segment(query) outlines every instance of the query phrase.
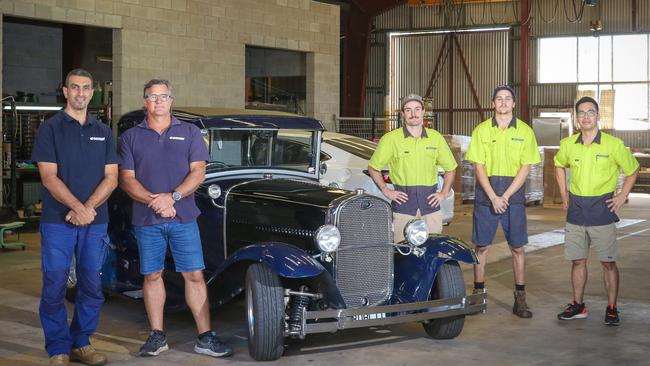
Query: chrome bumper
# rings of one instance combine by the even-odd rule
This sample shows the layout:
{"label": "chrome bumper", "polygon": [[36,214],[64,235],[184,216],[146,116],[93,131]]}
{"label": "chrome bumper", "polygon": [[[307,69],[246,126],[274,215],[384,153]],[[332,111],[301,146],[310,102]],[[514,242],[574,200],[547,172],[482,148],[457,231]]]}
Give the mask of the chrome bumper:
{"label": "chrome bumper", "polygon": [[486,310],[487,292],[463,297],[420,302],[351,309],[342,309],[318,311],[303,311],[302,329],[299,334],[288,334],[303,337],[307,334],[327,332],[334,332],[339,330],[375,326],[381,326],[400,323],[424,321],[432,319],[443,318],[476,313]]}

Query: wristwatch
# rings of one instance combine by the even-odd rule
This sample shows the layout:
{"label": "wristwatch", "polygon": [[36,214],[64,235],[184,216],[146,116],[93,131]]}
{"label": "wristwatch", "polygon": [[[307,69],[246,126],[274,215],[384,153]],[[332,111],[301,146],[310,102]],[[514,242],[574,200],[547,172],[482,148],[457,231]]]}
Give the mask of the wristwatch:
{"label": "wristwatch", "polygon": [[177,191],[173,191],[171,194],[174,201],[178,201],[182,199],[182,197],[181,193]]}

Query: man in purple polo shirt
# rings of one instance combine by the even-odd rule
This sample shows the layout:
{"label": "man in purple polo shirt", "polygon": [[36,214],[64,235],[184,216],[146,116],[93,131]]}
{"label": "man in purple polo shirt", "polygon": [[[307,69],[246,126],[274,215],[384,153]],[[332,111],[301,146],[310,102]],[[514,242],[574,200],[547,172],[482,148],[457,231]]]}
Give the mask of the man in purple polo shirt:
{"label": "man in purple polo shirt", "polygon": [[[50,357],[49,366],[67,366],[70,359],[90,365],[103,365],[108,361],[105,355],[95,351],[88,338],[95,332],[99,319],[99,312],[104,299],[101,288],[100,272],[108,247],[108,210],[105,202],[117,185],[118,161],[111,129],[86,112],[93,93],[92,75],[83,69],[74,69],[67,74],[63,90],[67,103],[64,109],[45,121],[39,128],[32,152],[32,160],[38,161],[38,167],[43,186],[42,194],[43,208],[40,225],[43,284],[39,312],[45,338],[45,347]],[[78,282],[73,319],[69,326],[64,297],[68,274],[73,255],[76,259],[76,270]]]}
{"label": "man in purple polo shirt", "polygon": [[133,199],[133,225],[139,249],[141,273],[145,276],[143,287],[144,301],[151,328],[148,339],[140,349],[140,356],[155,356],[168,349],[166,337],[163,331],[163,311],[166,295],[162,276],[167,246],[171,249],[176,271],[181,273],[184,279],[186,300],[195,320],[199,334],[194,348],[195,352],[216,357],[232,355],[232,350],[220,341],[215,332],[210,329],[210,316],[206,285],[202,271],[205,267],[202,254],[202,248],[196,219],[200,213],[195,203],[194,192],[204,180],[206,160],[210,157],[199,129],[192,124],[181,122],[170,114],[173,99],[171,83],[167,80],[152,79],[144,87],[144,108],[147,116],[140,124],[128,130],[121,136],[119,149],[120,161],[119,179],[121,188]]}

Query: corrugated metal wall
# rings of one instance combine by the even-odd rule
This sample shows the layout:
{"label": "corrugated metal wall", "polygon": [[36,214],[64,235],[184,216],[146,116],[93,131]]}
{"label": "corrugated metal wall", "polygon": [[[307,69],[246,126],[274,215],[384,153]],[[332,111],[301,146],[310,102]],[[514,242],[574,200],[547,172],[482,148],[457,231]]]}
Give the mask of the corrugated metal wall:
{"label": "corrugated metal wall", "polygon": [[[395,70],[393,93],[392,97],[394,109],[399,109],[399,98],[414,92],[424,96],[439,55],[442,51],[440,74],[436,80],[432,93],[432,109],[449,109],[449,63],[453,61],[453,109],[466,109],[489,108],[492,90],[495,85],[504,84],[507,78],[508,52],[508,31],[492,31],[487,32],[456,33],[460,49],[467,63],[468,70],[481,105],[477,106],[472,94],[469,79],[462,65],[459,50],[454,41],[453,57],[449,52],[448,44],[454,40],[449,39],[444,49],[440,48],[449,34],[404,35],[394,37]],[[453,112],[453,127],[449,123],[451,116],[446,112],[438,112],[440,127],[444,133],[458,133],[458,131],[470,131],[480,120],[479,112]]]}
{"label": "corrugated metal wall", "polygon": [[[488,4],[469,4],[462,6],[437,6],[411,7],[404,5],[396,7],[376,17],[374,24],[376,39],[386,39],[391,31],[420,30],[441,30],[453,28],[462,29],[500,25],[513,25],[512,31],[503,38],[481,32],[459,34],[462,48],[483,106],[490,106],[491,89],[496,85],[506,83],[517,86],[519,79],[519,29],[516,21],[519,17],[519,1]],[[600,18],[603,22],[602,34],[633,33],[632,0],[599,0],[596,7],[585,6],[581,21],[576,22],[570,0],[531,0],[531,13],[530,17],[531,35],[529,46],[529,78],[531,86],[529,92],[529,104],[532,117],[539,108],[569,106],[573,104],[576,93],[576,84],[536,84],[537,37],[566,35],[591,35],[589,22]],[[404,83],[396,86],[397,94],[408,90],[424,93],[442,41],[442,36],[432,35],[424,37],[414,36],[405,36],[399,56],[399,73],[403,74]],[[376,94],[382,89],[387,96],[388,90],[388,48],[384,42],[381,48],[372,46],[369,69],[374,70],[368,77],[368,86],[374,86],[366,93],[366,113],[384,114],[386,97]],[[459,58],[454,54],[454,108],[474,108],[474,103]],[[476,112],[457,112],[453,115],[454,127],[444,126],[448,118],[446,111],[438,114],[442,128],[452,130],[456,133],[469,133],[479,117]],[[650,0],[637,0],[636,32],[650,33]],[[434,108],[447,108],[447,70],[446,66],[434,91]],[[493,53],[504,57],[484,57],[495,49],[502,51]],[[650,142],[641,139],[645,147],[650,147]],[[510,65],[505,70],[500,67]]]}

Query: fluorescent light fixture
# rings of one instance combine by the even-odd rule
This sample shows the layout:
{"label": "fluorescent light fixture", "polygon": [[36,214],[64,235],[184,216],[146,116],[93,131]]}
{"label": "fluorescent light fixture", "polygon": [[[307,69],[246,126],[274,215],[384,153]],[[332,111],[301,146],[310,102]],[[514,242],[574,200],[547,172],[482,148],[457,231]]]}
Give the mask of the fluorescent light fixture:
{"label": "fluorescent light fixture", "polygon": [[[16,110],[29,111],[53,111],[60,110],[64,107],[60,106],[40,106],[36,105],[32,106],[18,105],[17,107],[16,105]],[[11,106],[6,106],[2,109],[7,110],[11,110]]]}

